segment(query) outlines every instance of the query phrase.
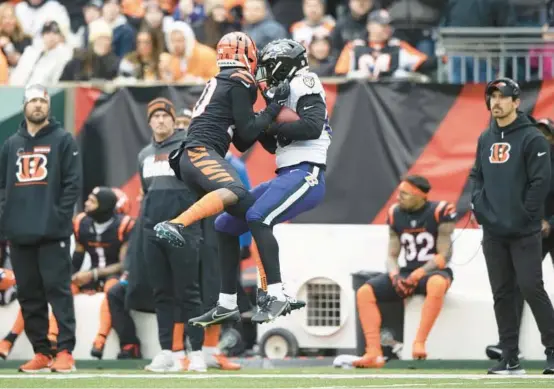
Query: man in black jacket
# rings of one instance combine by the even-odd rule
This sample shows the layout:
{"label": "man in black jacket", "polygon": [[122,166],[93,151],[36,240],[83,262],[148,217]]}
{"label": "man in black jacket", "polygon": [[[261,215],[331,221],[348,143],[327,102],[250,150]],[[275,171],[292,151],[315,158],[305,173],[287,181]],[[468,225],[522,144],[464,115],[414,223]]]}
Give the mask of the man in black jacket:
{"label": "man in black jacket", "polygon": [[502,78],[488,84],[486,90],[486,104],[494,119],[489,128],[479,137],[475,164],[470,174],[472,182],[472,206],[476,219],[483,228],[483,249],[493,296],[502,357],[498,364],[489,369],[489,374],[523,374],[518,357],[519,319],[514,304],[516,292],[516,282],[529,305],[538,325],[546,351],[547,365],[543,374],[554,374],[554,311],[551,301],[545,291],[542,278],[542,262],[541,223],[544,212],[543,204],[550,187],[551,168],[550,161],[550,145],[534,124],[524,113],[518,111],[520,103],[520,87],[512,79]]}
{"label": "man in black jacket", "polygon": [[[176,216],[195,202],[198,196],[185,184],[176,178],[169,164],[168,157],[171,151],[178,148],[185,138],[186,133],[175,129],[176,114],[173,104],[165,98],[156,98],[148,104],[148,121],[153,133],[153,141],[139,153],[138,160],[144,198],[142,202],[141,214],[143,231],[143,248],[148,264],[149,277],[153,289],[155,310],[158,323],[158,335],[162,350],[145,369],[150,371],[162,372],[183,370],[184,349],[174,349],[173,344],[174,331],[180,331],[184,336],[184,325],[189,319],[202,313],[202,302],[199,281],[199,246],[202,233],[200,223],[193,224],[190,229],[191,236],[196,242],[189,241],[182,247],[174,247],[164,241],[157,239],[153,227],[158,223]],[[202,352],[204,329],[190,326],[187,330],[191,345],[192,351],[188,359],[188,370],[199,371],[206,371],[206,365]]]}
{"label": "man in black jacket", "polygon": [[[3,145],[0,154],[0,234],[6,237],[11,243],[12,264],[18,284],[18,296],[24,319],[26,333],[33,346],[35,358],[20,367],[20,371],[27,372],[51,371],[68,372],[75,370],[75,364],[71,354],[75,345],[75,318],[73,300],[70,287],[71,279],[70,237],[72,233],[72,219],[75,205],[82,187],[81,162],[76,143],[70,133],[66,132],[56,120],[48,117],[50,109],[50,98],[46,89],[39,85],[32,85],[25,90],[24,105],[25,118],[16,134],[12,135]],[[48,303],[50,303],[59,327],[58,352],[54,364],[48,337]]]}
{"label": "man in black jacket", "polygon": [[[543,260],[549,252],[551,259],[554,263],[554,234],[553,230],[554,226],[554,180],[551,179],[549,192],[546,198],[544,205],[545,212],[544,217],[541,222],[542,246],[542,256]],[[554,143],[554,123],[551,119],[545,118],[537,120],[537,126],[551,145],[551,151],[550,160],[552,173],[554,174],[554,153],[552,150]],[[499,345],[489,345],[486,349],[486,355],[491,359],[501,360],[502,356],[502,351]],[[520,327],[524,303],[524,298],[518,288],[517,288],[514,302],[517,314],[520,319]]]}

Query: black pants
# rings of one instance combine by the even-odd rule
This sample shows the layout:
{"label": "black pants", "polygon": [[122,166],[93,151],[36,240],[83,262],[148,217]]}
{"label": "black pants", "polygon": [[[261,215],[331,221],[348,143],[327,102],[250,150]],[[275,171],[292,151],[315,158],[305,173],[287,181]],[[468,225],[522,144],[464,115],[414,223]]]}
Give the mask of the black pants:
{"label": "black pants", "polygon": [[48,303],[50,303],[59,328],[58,345],[58,351],[64,350],[72,352],[75,346],[75,317],[73,297],[70,289],[72,268],[70,253],[70,244],[69,240],[52,242],[29,246],[11,245],[11,259],[18,287],[18,299],[21,306],[25,325],[25,331],[33,347],[35,353],[50,355],[51,351],[50,343],[47,337],[49,324],[48,315]]}
{"label": "black pants", "polygon": [[125,308],[125,298],[127,287],[126,283],[119,282],[110,289],[107,295],[112,322],[112,326],[118,335],[120,342],[120,347],[130,344],[141,344],[136,334],[136,328],[133,320],[129,312]]}
{"label": "black pants", "polygon": [[[546,238],[542,238],[542,259],[544,260],[545,256],[550,253],[551,259],[554,265],[554,233],[552,233]],[[520,321],[520,328],[521,326],[521,321],[524,304],[524,300],[523,296],[516,282],[516,295],[515,299],[516,311],[518,317]]]}
{"label": "black pants", "polygon": [[[157,319],[160,345],[163,350],[171,350],[173,341],[174,322],[187,323],[190,318],[196,317],[202,314],[202,304],[199,280],[199,258],[198,247],[192,247],[176,248],[156,238],[154,231],[145,228],[144,233],[144,252],[146,256],[153,289],[156,315]],[[201,350],[204,338],[204,330],[200,327],[188,327],[187,331],[193,351]]]}
{"label": "black pants", "polygon": [[547,348],[554,348],[554,310],[551,302],[544,288],[542,273],[542,245],[540,232],[526,237],[509,239],[493,237],[485,231],[483,242],[483,250],[485,258],[494,301],[494,308],[499,334],[500,346],[505,357],[517,355],[518,351],[520,315],[515,303],[517,296],[517,286],[529,305],[539,328],[543,345]]}

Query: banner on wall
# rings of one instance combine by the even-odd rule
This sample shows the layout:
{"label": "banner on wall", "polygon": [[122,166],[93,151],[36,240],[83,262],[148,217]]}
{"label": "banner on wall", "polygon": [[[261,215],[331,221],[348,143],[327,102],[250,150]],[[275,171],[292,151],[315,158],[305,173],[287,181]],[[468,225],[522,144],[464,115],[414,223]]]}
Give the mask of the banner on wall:
{"label": "banner on wall", "polygon": [[[293,221],[299,223],[384,224],[387,210],[396,198],[396,189],[402,177],[408,174],[422,174],[430,180],[432,187],[429,199],[456,202],[460,215],[466,215],[469,203],[468,175],[474,160],[476,144],[480,133],[489,125],[490,115],[484,105],[484,85],[468,85],[418,84],[402,82],[388,83],[371,83],[363,81],[354,81],[338,85],[325,85],[333,133],[333,140],[329,152],[326,176],[327,192],[323,204]],[[111,95],[103,95],[84,88],[77,94],[78,105],[75,117],[79,122],[79,140],[82,147],[86,194],[96,185],[122,186],[132,199],[138,194],[139,183],[136,173],[138,152],[150,141],[151,133],[146,121],[146,103],[155,97],[162,96],[171,99],[178,109],[192,106],[202,91],[202,86],[182,87],[124,88]],[[522,109],[536,117],[554,117],[554,82],[543,82],[522,85]],[[275,164],[273,156],[265,152],[259,144],[243,155],[251,181],[256,185],[274,176]],[[459,221],[459,227],[469,226],[468,217]],[[263,99],[258,99],[257,108],[262,108]]]}

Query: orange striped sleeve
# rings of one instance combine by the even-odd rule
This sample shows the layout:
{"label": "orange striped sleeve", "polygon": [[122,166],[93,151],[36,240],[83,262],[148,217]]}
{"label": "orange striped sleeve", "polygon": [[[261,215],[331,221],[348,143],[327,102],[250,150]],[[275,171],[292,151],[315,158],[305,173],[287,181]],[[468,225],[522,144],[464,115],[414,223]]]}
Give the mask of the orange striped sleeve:
{"label": "orange striped sleeve", "polygon": [[81,212],[74,218],[73,223],[73,230],[75,237],[75,238],[77,241],[79,240],[80,226],[83,219],[85,218],[86,214],[85,212]]}
{"label": "orange striped sleeve", "polygon": [[122,219],[118,229],[118,238],[122,243],[125,239],[126,234],[125,233],[128,227],[132,220],[130,216],[126,215]]}

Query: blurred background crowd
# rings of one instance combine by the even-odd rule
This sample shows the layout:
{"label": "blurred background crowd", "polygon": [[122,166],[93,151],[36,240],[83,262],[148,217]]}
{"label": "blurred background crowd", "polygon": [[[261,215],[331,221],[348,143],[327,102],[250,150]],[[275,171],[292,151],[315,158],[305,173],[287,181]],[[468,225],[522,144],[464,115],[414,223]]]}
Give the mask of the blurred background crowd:
{"label": "blurred background crowd", "polygon": [[[124,82],[153,81],[168,83],[202,83],[217,72],[215,46],[222,36],[231,31],[241,30],[251,35],[260,50],[271,40],[290,37],[303,43],[308,50],[311,68],[322,77],[351,75],[363,71],[361,76],[376,79],[387,72],[392,65],[375,66],[385,71],[367,71],[378,58],[374,55],[354,60],[356,46],[370,47],[372,53],[401,52],[394,70],[427,74],[433,77],[439,62],[444,63],[448,61],[436,44],[438,27],[543,27],[543,40],[554,40],[554,35],[547,30],[554,22],[553,0],[535,0],[11,0],[0,2],[0,83],[18,86],[36,83],[52,85],[60,81],[116,80]],[[460,67],[463,59],[451,58],[452,65]],[[473,62],[467,64],[468,72],[473,74]],[[454,77],[451,82],[460,81]]]}

